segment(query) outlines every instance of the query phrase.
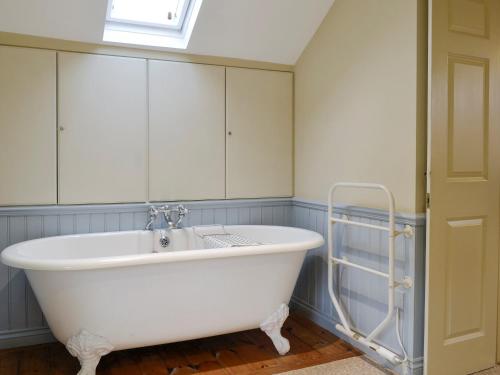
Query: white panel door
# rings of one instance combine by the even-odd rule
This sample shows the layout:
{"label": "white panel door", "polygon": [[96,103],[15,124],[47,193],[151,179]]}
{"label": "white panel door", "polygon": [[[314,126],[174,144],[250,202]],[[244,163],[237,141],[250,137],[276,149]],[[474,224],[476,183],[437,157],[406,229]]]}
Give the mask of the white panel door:
{"label": "white panel door", "polygon": [[430,207],[428,211],[428,228],[426,312],[426,335],[425,368],[428,375],[456,375],[468,374],[493,366],[496,358],[497,299],[499,234],[500,129],[500,86],[499,45],[500,8],[498,0],[440,0],[431,2],[431,48],[430,71],[428,190],[430,194]]}
{"label": "white panel door", "polygon": [[0,46],[0,205],[55,204],[57,199],[56,164],[56,52],[33,49]]}
{"label": "white panel door", "polygon": [[149,61],[149,197],[150,201],[179,200],[223,199],[225,195],[225,67],[162,61]]}
{"label": "white panel door", "polygon": [[228,198],[287,197],[293,195],[292,179],[293,175],[293,113],[293,73],[239,68],[227,68],[226,73],[227,157],[226,161],[227,175],[227,182],[226,193]]}
{"label": "white panel door", "polygon": [[147,68],[145,59],[130,58],[74,53],[58,53],[59,119],[59,203],[64,204],[142,202],[147,200]]}

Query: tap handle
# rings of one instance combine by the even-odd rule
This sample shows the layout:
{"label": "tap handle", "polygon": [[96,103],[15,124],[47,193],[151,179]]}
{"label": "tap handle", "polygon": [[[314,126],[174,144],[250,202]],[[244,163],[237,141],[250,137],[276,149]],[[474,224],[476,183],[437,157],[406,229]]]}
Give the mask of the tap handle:
{"label": "tap handle", "polygon": [[152,217],[157,217],[159,213],[159,211],[156,207],[152,206],[150,206],[149,211],[149,215]]}
{"label": "tap handle", "polygon": [[182,205],[178,205],[177,209],[178,213],[178,215],[182,217],[186,215],[187,215],[188,211],[188,209],[187,209]]}

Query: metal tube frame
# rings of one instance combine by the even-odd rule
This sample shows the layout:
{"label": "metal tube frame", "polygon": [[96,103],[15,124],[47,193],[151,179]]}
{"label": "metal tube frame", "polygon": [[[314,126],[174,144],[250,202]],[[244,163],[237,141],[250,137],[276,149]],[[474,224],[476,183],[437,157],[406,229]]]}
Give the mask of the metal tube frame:
{"label": "metal tube frame", "polygon": [[[328,249],[329,255],[328,278],[328,290],[334,306],[341,321],[341,325],[337,325],[337,329],[351,338],[377,352],[385,358],[394,363],[401,363],[403,360],[398,355],[372,341],[389,325],[394,315],[395,307],[395,288],[400,285],[405,285],[405,283],[395,281],[395,239],[398,235],[404,233],[395,231],[395,203],[393,195],[389,189],[385,186],[380,184],[366,183],[337,183],[332,186],[329,192],[328,203]],[[387,315],[377,327],[365,337],[352,330],[341,305],[335,294],[333,287],[333,269],[337,263],[345,266],[354,268],[374,274],[388,279],[388,308]],[[389,239],[388,252],[388,273],[383,272],[350,262],[344,259],[334,257],[334,236],[333,225],[339,223],[369,228],[388,232]],[[340,188],[349,188],[379,190],[384,191],[387,197],[389,206],[389,223],[388,227],[367,224],[345,219],[337,219],[333,217],[333,198],[335,191]]]}

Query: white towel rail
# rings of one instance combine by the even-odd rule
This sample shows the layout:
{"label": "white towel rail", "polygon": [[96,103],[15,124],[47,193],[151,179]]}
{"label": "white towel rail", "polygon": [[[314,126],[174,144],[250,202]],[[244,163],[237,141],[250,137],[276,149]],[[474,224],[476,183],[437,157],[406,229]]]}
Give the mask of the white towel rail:
{"label": "white towel rail", "polygon": [[[329,255],[328,278],[328,288],[331,299],[340,319],[341,324],[336,325],[337,330],[363,345],[375,351],[384,358],[395,364],[403,363],[405,360],[395,353],[373,342],[373,341],[382,331],[388,327],[394,315],[395,309],[395,287],[402,286],[408,288],[412,286],[412,282],[410,278],[406,277],[400,281],[395,281],[395,239],[399,234],[412,235],[413,231],[411,227],[406,226],[404,231],[399,232],[395,230],[395,204],[393,195],[388,188],[383,185],[370,183],[337,183],[330,188],[328,200],[328,216],[329,220],[328,231],[328,247]],[[358,269],[387,279],[388,294],[387,309],[387,313],[384,319],[368,335],[364,336],[352,329],[347,319],[343,309],[333,290],[333,273],[336,265],[341,265]],[[333,225],[337,223],[356,226],[379,230],[388,232],[389,241],[388,244],[388,272],[386,273],[348,261],[346,258],[342,259],[334,257],[334,236]],[[389,207],[389,222],[387,227],[343,219],[333,218],[334,214],[333,199],[335,191],[340,188],[350,188],[361,189],[380,190],[384,192],[387,198]]]}

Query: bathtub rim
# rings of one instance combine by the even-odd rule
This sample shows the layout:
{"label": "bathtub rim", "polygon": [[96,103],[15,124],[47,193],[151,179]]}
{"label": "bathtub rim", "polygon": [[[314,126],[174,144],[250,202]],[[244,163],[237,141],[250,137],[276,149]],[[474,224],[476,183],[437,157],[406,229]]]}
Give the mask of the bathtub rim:
{"label": "bathtub rim", "polygon": [[42,271],[56,271],[89,270],[103,269],[155,264],[195,261],[233,257],[273,254],[302,251],[318,248],[324,244],[324,237],[315,231],[295,227],[264,225],[230,225],[227,227],[253,227],[278,229],[283,228],[299,232],[307,232],[309,239],[290,243],[283,243],[255,246],[230,247],[226,248],[186,250],[180,251],[126,255],[103,257],[68,259],[59,260],[55,259],[31,259],[24,256],[19,256],[17,252],[18,248],[32,242],[39,242],[57,238],[70,238],[121,233],[132,233],[145,232],[140,230],[90,233],[56,236],[25,241],[9,246],[2,251],[0,256],[2,263],[8,266],[20,269]]}

